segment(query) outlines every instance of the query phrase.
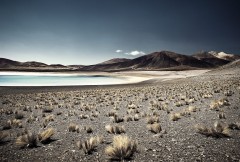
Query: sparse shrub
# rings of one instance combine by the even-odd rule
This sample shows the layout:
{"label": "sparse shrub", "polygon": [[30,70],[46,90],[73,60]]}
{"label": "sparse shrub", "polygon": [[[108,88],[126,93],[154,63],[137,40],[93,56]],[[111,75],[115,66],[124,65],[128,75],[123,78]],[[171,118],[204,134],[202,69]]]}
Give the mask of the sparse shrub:
{"label": "sparse shrub", "polygon": [[27,120],[28,123],[32,123],[32,122],[36,121],[36,119],[34,115],[32,113]]}
{"label": "sparse shrub", "polygon": [[113,117],[113,121],[116,123],[119,123],[124,121],[124,119],[123,118],[118,116],[118,115],[115,114]]}
{"label": "sparse shrub", "polygon": [[53,106],[47,106],[49,107],[44,107],[42,111],[45,113],[51,113],[53,110]]}
{"label": "sparse shrub", "polygon": [[147,118],[147,124],[159,123],[160,121],[159,117],[153,116],[151,116]]}
{"label": "sparse shrub", "polygon": [[2,129],[5,130],[11,129],[12,128],[11,123],[12,123],[11,120],[9,120],[4,124]]}
{"label": "sparse shrub", "polygon": [[231,136],[230,131],[228,127],[229,126],[224,126],[222,123],[216,122],[214,123],[214,127],[210,128],[203,125],[198,125],[196,126],[197,132],[204,135],[208,137],[209,136],[218,138],[223,137],[229,137]]}
{"label": "sparse shrub", "polygon": [[236,122],[234,123],[230,123],[229,126],[230,129],[235,129],[240,130],[240,122]]}
{"label": "sparse shrub", "polygon": [[23,112],[19,112],[17,111],[15,115],[15,119],[23,119],[24,117],[24,113]]}
{"label": "sparse shrub", "polygon": [[112,111],[108,112],[108,115],[106,116],[112,117],[110,116],[115,116],[116,115],[116,111]]}
{"label": "sparse shrub", "polygon": [[49,123],[49,122],[54,121],[55,116],[52,114],[50,115],[49,115],[44,118],[43,125],[44,129]]}
{"label": "sparse shrub", "polygon": [[116,125],[117,126],[106,125],[105,128],[106,129],[108,133],[117,134],[125,133],[125,129],[124,126],[120,126]]}
{"label": "sparse shrub", "polygon": [[155,123],[147,125],[148,130],[149,130],[154,133],[160,133],[162,129],[161,130],[161,125],[158,123]]}
{"label": "sparse shrub", "polygon": [[153,116],[160,116],[160,114],[156,111],[154,111],[153,114]]}
{"label": "sparse shrub", "polygon": [[189,112],[196,112],[197,110],[198,109],[194,106],[189,106],[188,109]]}
{"label": "sparse shrub", "polygon": [[138,114],[135,114],[134,117],[134,121],[138,121],[140,118]]}
{"label": "sparse shrub", "polygon": [[85,126],[84,129],[85,129],[87,133],[92,133],[93,132],[93,128],[90,126]]}
{"label": "sparse shrub", "polygon": [[132,116],[125,116],[124,119],[124,121],[128,121],[127,122],[135,120],[134,119],[134,117]]}
{"label": "sparse shrub", "polygon": [[69,132],[75,132],[75,130],[78,134],[80,131],[80,129],[78,125],[73,123],[70,123],[69,127],[68,128]]}
{"label": "sparse shrub", "polygon": [[35,134],[29,132],[28,134],[23,134],[25,135],[19,136],[16,140],[16,145],[20,147],[20,148],[29,147],[36,147],[37,145],[37,138]]}
{"label": "sparse shrub", "polygon": [[220,113],[219,113],[218,117],[219,115],[219,119],[226,119],[226,117],[224,113],[222,112]]}
{"label": "sparse shrub", "polygon": [[171,115],[170,113],[170,118],[172,121],[176,121],[180,119],[181,118],[181,114],[179,113],[172,113]]}
{"label": "sparse shrub", "polygon": [[0,134],[0,143],[4,141],[4,140],[9,134],[9,133],[5,131],[1,131]]}
{"label": "sparse shrub", "polygon": [[132,158],[132,157],[137,150],[137,142],[126,136],[122,136],[118,135],[120,136],[115,136],[113,137],[113,141],[112,146],[108,146],[105,150],[105,153],[109,156],[111,160],[119,160],[123,161],[123,160]]}
{"label": "sparse shrub", "polygon": [[93,112],[91,115],[96,118],[97,118],[99,113],[97,112]]}
{"label": "sparse shrub", "polygon": [[81,114],[80,113],[80,117],[79,115],[80,119],[88,119],[89,117],[89,115]]}
{"label": "sparse shrub", "polygon": [[87,140],[83,141],[79,141],[76,143],[78,147],[78,148],[83,150],[85,154],[91,154],[96,148],[101,142],[102,144],[102,140],[103,141],[101,137],[97,136],[93,137],[91,137]]}
{"label": "sparse shrub", "polygon": [[54,133],[54,129],[52,128],[48,128],[48,129],[44,131],[38,135],[39,140],[41,143],[45,143],[49,141],[52,135],[53,137]]}

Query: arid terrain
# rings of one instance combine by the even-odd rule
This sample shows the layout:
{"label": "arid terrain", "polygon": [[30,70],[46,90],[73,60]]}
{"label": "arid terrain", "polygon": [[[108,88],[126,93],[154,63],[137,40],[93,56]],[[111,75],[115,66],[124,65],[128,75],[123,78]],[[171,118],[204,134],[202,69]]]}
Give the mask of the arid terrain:
{"label": "arid terrain", "polygon": [[155,81],[130,85],[73,87],[1,87],[0,96],[0,120],[1,126],[0,143],[0,161],[106,161],[110,160],[154,161],[240,161],[240,111],[239,107],[240,99],[240,70],[238,61],[229,65],[201,75],[167,81]]}

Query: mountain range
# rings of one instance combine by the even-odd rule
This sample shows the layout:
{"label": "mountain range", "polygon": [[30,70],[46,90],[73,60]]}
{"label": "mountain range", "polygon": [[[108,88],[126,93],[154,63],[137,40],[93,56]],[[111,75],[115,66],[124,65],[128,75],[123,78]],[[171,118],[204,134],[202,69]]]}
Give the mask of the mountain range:
{"label": "mountain range", "polygon": [[55,64],[49,65],[44,63],[32,61],[26,62],[19,62],[4,58],[0,58],[0,70],[19,70],[42,71],[71,71],[75,70],[84,71],[109,71],[132,70],[180,70],[193,69],[214,68],[222,66],[234,61],[240,59],[240,55],[228,54],[221,52],[217,52],[213,51],[207,52],[200,52],[190,56],[168,51],[163,51],[159,52],[155,52],[138,57],[134,59],[118,58],[111,59],[98,64],[85,66],[83,65],[70,65],[66,66],[59,64]]}

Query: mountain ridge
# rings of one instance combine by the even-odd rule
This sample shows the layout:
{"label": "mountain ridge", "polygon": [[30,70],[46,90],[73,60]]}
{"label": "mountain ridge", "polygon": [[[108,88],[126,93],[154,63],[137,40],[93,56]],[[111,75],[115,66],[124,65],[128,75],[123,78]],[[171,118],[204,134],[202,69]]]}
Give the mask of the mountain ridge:
{"label": "mountain ridge", "polygon": [[97,64],[91,65],[67,65],[67,66],[59,64],[51,64],[49,65],[44,63],[33,61],[21,62],[8,59],[4,58],[0,58],[0,70],[43,70],[51,70],[82,71],[111,71],[132,70],[159,70],[176,69],[174,70],[183,69],[205,69],[216,68],[227,64],[233,61],[240,59],[240,56],[232,54],[227,54],[223,52],[217,52],[213,51],[207,52],[199,52],[195,54],[191,55],[186,55],[173,52],[169,51],[161,51],[159,52],[155,52],[138,57],[133,59],[121,58],[114,58]]}

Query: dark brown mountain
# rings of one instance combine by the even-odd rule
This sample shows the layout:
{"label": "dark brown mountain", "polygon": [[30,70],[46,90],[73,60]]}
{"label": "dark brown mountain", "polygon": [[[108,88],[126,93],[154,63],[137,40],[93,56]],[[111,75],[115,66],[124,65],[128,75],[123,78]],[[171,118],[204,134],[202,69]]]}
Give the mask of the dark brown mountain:
{"label": "dark brown mountain", "polygon": [[81,70],[95,70],[99,71],[110,70],[155,70],[169,68],[181,66],[192,68],[210,68],[213,66],[212,65],[206,62],[197,59],[191,56],[188,56],[167,51],[163,51],[159,52],[156,52],[146,55],[130,60],[122,62],[111,64],[84,66]]}
{"label": "dark brown mountain", "polygon": [[15,61],[8,59],[4,58],[0,58],[0,70],[19,70],[28,71],[26,70],[33,71],[38,71],[47,70],[47,71],[51,70],[66,69],[71,69],[65,66],[60,64],[56,64],[48,65],[44,63],[34,61],[22,62]]}
{"label": "dark brown mountain", "polygon": [[224,65],[230,62],[231,61],[219,58],[208,52],[199,52],[201,53],[194,54],[193,57],[199,60],[206,62],[210,64],[214,67],[216,67]]}
{"label": "dark brown mountain", "polygon": [[20,64],[20,62],[15,61],[8,59],[4,58],[0,58],[0,68],[8,68],[14,66],[19,66]]}
{"label": "dark brown mountain", "polygon": [[62,70],[69,71],[73,70],[84,71],[110,71],[133,70],[183,70],[205,68],[215,68],[226,64],[232,61],[225,59],[227,58],[236,59],[240,56],[231,54],[226,54],[222,52],[221,53],[205,52],[201,52],[196,54],[192,56],[189,56],[168,51],[163,51],[159,52],[156,52],[149,54],[133,59],[126,59],[118,58],[109,60],[99,64],[87,66],[79,65],[72,65],[66,66],[59,64],[48,65],[43,63],[37,62],[31,61],[33,62],[19,62],[7,59],[0,58],[0,69],[3,70],[7,69],[16,70],[21,70],[48,71]]}
{"label": "dark brown mountain", "polygon": [[131,59],[123,58],[115,58],[108,60],[98,64],[99,65],[111,64],[123,62],[128,61],[132,60]]}
{"label": "dark brown mountain", "polygon": [[33,61],[27,61],[29,62],[25,62],[21,63],[21,66],[28,67],[44,67],[49,66],[47,64],[39,62]]}

